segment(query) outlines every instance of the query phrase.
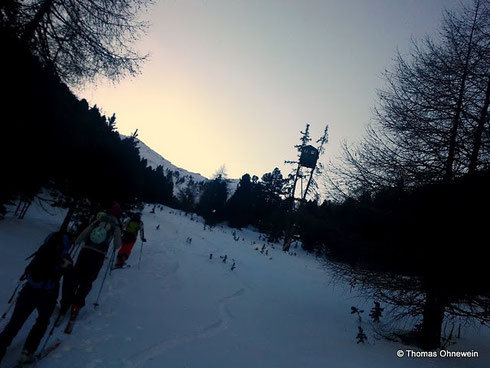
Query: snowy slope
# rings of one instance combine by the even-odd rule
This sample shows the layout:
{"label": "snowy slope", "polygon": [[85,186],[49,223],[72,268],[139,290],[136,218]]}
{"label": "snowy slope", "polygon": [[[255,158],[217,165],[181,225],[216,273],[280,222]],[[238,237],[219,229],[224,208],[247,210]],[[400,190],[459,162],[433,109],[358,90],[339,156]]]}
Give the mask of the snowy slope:
{"label": "snowy slope", "polygon": [[138,140],[138,146],[140,150],[140,156],[148,161],[148,165],[153,168],[155,168],[160,165],[164,168],[164,172],[167,169],[174,172],[178,172],[180,177],[190,177],[196,182],[204,181],[209,180],[198,173],[193,173],[186,170],[178,167],[174,165],[159,154],[153,150],[140,140]]}
{"label": "snowy slope", "polygon": [[[238,241],[234,241],[233,230],[227,227],[205,228],[200,219],[187,217],[178,211],[165,207],[151,215],[149,205],[144,212],[145,231],[148,242],[144,245],[140,267],[138,263],[140,243],[136,246],[130,259],[131,268],[113,271],[105,284],[98,310],[92,307],[102,276],[95,284],[72,335],[64,335],[61,330],[56,331],[52,339],[61,338],[61,347],[35,367],[95,367],[202,368],[231,367],[235,368],[366,367],[490,367],[489,330],[465,328],[461,341],[451,350],[472,349],[480,353],[479,359],[433,359],[397,358],[395,351],[408,348],[399,344],[375,339],[370,332],[368,323],[364,326],[368,336],[367,344],[356,344],[357,321],[350,313],[350,306],[368,307],[355,297],[346,285],[332,284],[329,276],[315,258],[299,251],[296,257],[281,252],[279,245],[267,244],[268,256],[254,249],[264,244],[258,233],[249,230],[237,231]],[[46,234],[61,224],[62,212],[52,217],[35,208],[29,211],[24,221],[8,218],[0,223],[0,305],[4,306],[26,263],[23,259],[34,251]],[[32,317],[8,350],[4,363],[8,368],[19,355],[27,332],[33,321]],[[230,270],[234,259],[237,269]],[[227,255],[226,264],[219,256]]]}

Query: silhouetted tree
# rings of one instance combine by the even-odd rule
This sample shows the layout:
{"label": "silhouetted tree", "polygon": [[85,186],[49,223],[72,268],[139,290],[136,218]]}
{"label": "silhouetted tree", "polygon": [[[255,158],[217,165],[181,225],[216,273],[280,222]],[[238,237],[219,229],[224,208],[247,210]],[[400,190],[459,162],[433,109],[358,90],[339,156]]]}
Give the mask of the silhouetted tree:
{"label": "silhouetted tree", "polygon": [[179,207],[186,212],[195,212],[196,204],[198,196],[198,190],[194,184],[188,184],[185,188],[181,188],[177,194],[177,198],[179,202]]}
{"label": "silhouetted tree", "polygon": [[[414,328],[414,333],[392,331],[398,338],[430,350],[440,346],[443,322],[458,320],[476,320],[486,325],[490,324],[490,289],[485,281],[486,264],[481,257],[485,246],[480,240],[486,219],[481,213],[490,203],[490,195],[487,188],[490,184],[490,172],[481,172],[457,178],[450,183],[431,184],[408,192],[400,187],[387,188],[373,196],[347,200],[340,204],[328,203],[320,213],[313,207],[303,207],[302,219],[306,221],[315,213],[323,218],[322,232],[318,233],[316,241],[324,241],[331,262],[326,265],[334,270],[336,275],[365,291],[365,295],[387,303],[392,307],[392,318],[406,323],[408,318]],[[310,222],[306,228],[311,236],[316,233],[310,227],[315,223]]]}
{"label": "silhouetted tree", "polygon": [[2,6],[2,15],[24,43],[28,44],[33,53],[42,61],[43,65],[52,70],[64,81],[71,84],[91,80],[99,74],[116,81],[127,74],[137,74],[141,61],[146,59],[130,48],[133,43],[146,28],[146,24],[138,19],[139,11],[148,4],[149,0],[106,0],[95,2],[84,0],[65,1],[45,0],[33,0],[20,2],[9,0],[6,6]]}
{"label": "silhouetted tree", "polygon": [[230,226],[240,228],[252,224],[256,208],[256,199],[254,196],[253,186],[258,185],[252,183],[251,178],[249,174],[243,175],[238,184],[236,191],[226,203],[226,216],[229,221]]}
{"label": "silhouetted tree", "polygon": [[201,215],[205,219],[207,224],[213,225],[220,221],[224,218],[224,209],[228,194],[228,186],[224,170],[219,169],[214,179],[209,181],[204,184],[203,191],[196,209],[197,214]]}
{"label": "silhouetted tree", "polygon": [[406,58],[398,54],[393,67],[385,72],[387,86],[378,93],[379,104],[376,110],[376,122],[368,128],[366,137],[360,144],[352,146],[344,145],[343,162],[332,170],[330,184],[345,195],[361,195],[363,191],[374,191],[380,187],[394,185],[400,182],[409,187],[417,186],[442,180],[448,181],[467,172],[486,168],[490,165],[488,110],[490,95],[490,6],[489,0],[474,0],[469,6],[463,5],[458,12],[447,11],[444,17],[440,41],[436,42],[429,38],[422,43],[414,43],[410,57]]}
{"label": "silhouetted tree", "polygon": [[276,167],[271,173],[267,173],[262,176],[261,180],[263,196],[266,203],[270,204],[274,204],[280,201],[281,197],[285,195],[285,188],[286,181],[283,177],[281,171]]}

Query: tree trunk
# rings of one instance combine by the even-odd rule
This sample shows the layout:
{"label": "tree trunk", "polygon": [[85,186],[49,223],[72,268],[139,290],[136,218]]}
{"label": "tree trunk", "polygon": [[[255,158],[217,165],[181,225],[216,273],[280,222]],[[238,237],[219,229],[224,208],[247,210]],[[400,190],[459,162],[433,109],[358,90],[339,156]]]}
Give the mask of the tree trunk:
{"label": "tree trunk", "polygon": [[481,145],[482,136],[487,118],[488,114],[488,110],[490,103],[490,75],[488,79],[487,87],[484,104],[482,108],[476,131],[475,132],[474,143],[470,159],[469,169],[469,173],[475,172],[477,167],[478,161],[478,156]]}
{"label": "tree trunk", "polygon": [[23,206],[21,211],[18,217],[18,219],[24,219],[25,216],[32,202],[33,201],[29,199],[24,202],[24,206]]}
{"label": "tree trunk", "polygon": [[465,92],[466,82],[468,75],[470,59],[472,51],[472,45],[474,32],[476,27],[476,23],[479,11],[479,2],[475,10],[475,14],[468,42],[468,47],[465,59],[465,61],[456,107],[455,114],[453,118],[453,122],[450,134],[450,139],[444,177],[444,182],[449,182],[453,177],[453,167],[456,153],[457,137],[460,122],[460,118],[463,107],[463,99]]}
{"label": "tree trunk", "polygon": [[294,178],[292,190],[291,197],[293,199],[292,204],[292,208],[294,211],[294,202],[296,187],[299,174],[301,167],[300,163],[298,161],[298,166],[296,172],[296,174]]}
{"label": "tree trunk", "polygon": [[292,229],[294,226],[294,222],[292,218],[295,210],[295,194],[296,186],[299,174],[301,167],[301,165],[298,159],[298,165],[296,173],[293,184],[291,196],[291,210],[290,208],[291,213],[288,226],[287,225],[283,246],[283,251],[288,252],[290,247],[290,244],[292,240],[292,235],[293,230]]}
{"label": "tree trunk", "polygon": [[22,198],[21,200],[20,198],[18,204],[14,213],[15,216],[18,216],[20,212],[21,206],[23,202]]}
{"label": "tree trunk", "polygon": [[306,189],[302,198],[302,201],[305,201],[310,187],[312,182],[314,173],[316,168],[316,163],[312,170],[307,184]]}
{"label": "tree trunk", "polygon": [[462,107],[462,103],[464,91],[464,82],[466,79],[466,75],[464,75],[463,80],[460,91],[460,95],[457,102],[455,117],[453,119],[453,124],[450,135],[450,139],[448,153],[448,157],[446,163],[445,173],[444,177],[444,181],[447,182],[451,181],[453,174],[453,167],[455,159],[456,151],[456,141]]}
{"label": "tree trunk", "polygon": [[440,347],[441,337],[441,332],[444,319],[444,316],[447,298],[443,295],[435,288],[428,288],[426,295],[426,299],[424,309],[420,343],[422,348],[425,350],[432,350]]}

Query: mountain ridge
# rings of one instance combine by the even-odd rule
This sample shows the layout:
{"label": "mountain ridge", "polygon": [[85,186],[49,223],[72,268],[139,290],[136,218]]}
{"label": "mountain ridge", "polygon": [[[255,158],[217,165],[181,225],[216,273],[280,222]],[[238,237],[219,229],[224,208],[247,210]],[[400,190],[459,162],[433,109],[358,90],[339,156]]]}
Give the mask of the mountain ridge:
{"label": "mountain ridge", "polygon": [[[136,138],[141,159],[146,159],[149,166],[155,168],[159,166],[163,167],[165,173],[172,172],[172,176],[174,185],[174,196],[182,189],[186,188],[190,182],[197,183],[209,181],[209,179],[199,173],[195,173],[179,167],[173,164],[138,138]],[[234,193],[238,185],[239,179],[228,179],[229,191],[230,196]],[[124,138],[129,137],[122,134],[119,135]]]}

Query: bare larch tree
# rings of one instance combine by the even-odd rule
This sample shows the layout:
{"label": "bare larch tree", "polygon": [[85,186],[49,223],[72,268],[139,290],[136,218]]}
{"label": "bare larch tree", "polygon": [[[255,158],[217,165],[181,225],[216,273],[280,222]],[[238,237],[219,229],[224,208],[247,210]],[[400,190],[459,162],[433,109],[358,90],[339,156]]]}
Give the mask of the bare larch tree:
{"label": "bare larch tree", "polygon": [[4,12],[3,20],[7,22],[23,43],[27,44],[32,53],[36,55],[45,66],[55,73],[67,84],[74,85],[94,80],[99,75],[114,81],[120,80],[123,76],[138,74],[141,63],[147,55],[141,55],[133,49],[134,42],[143,34],[148,25],[139,19],[140,13],[152,0],[46,0],[10,1]]}

